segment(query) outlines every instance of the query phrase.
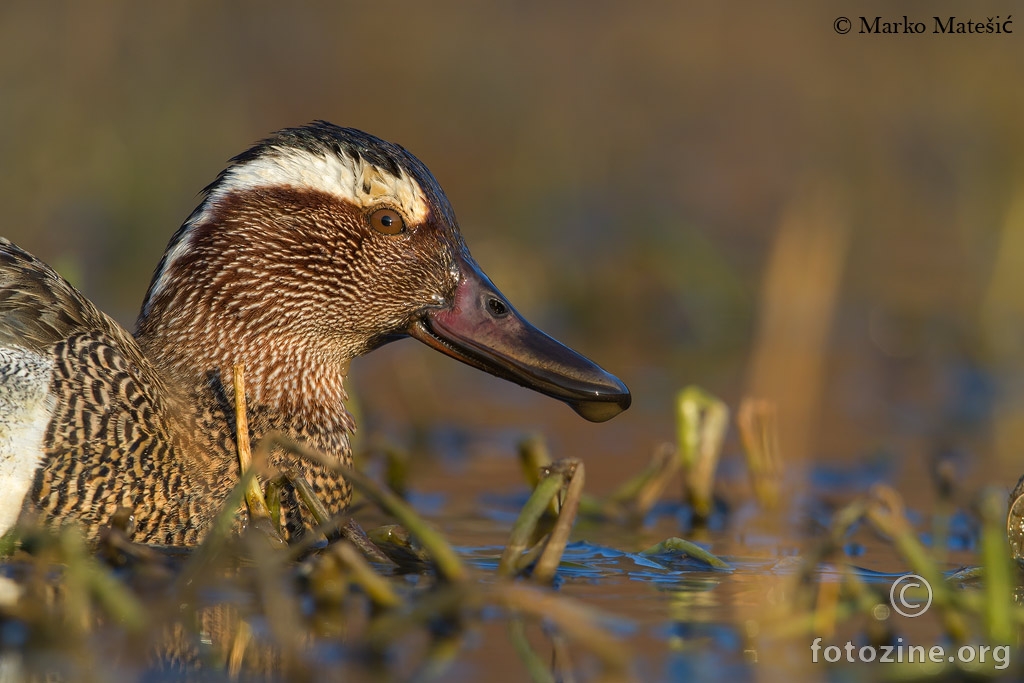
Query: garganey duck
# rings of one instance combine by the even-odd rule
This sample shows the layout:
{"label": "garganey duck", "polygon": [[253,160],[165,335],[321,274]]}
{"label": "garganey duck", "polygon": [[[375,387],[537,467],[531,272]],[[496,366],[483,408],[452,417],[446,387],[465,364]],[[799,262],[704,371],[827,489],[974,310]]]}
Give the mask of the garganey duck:
{"label": "garganey duck", "polygon": [[[319,122],[278,132],[232,160],[204,192],[200,204],[171,239],[145,296],[134,337],[103,313],[46,264],[4,239],[0,246],[0,535],[26,514],[38,514],[51,522],[76,521],[92,538],[123,505],[135,510],[134,541],[185,546],[200,542],[238,477],[231,368],[244,362],[250,435],[254,442],[277,429],[347,464],[351,461],[349,437],[355,426],[345,406],[345,377],[352,359],[392,340],[408,335],[462,362],[566,402],[585,418],[603,422],[628,407],[631,395],[620,380],[527,323],[483,273],[466,248],[449,201],[427,168],[404,148],[356,130]],[[320,465],[294,462],[332,513],[343,513],[350,499],[350,486]]]}

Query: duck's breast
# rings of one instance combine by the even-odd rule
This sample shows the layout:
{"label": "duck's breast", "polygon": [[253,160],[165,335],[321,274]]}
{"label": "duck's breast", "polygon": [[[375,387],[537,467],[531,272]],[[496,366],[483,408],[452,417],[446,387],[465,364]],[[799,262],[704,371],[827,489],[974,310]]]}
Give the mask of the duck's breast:
{"label": "duck's breast", "polygon": [[54,364],[53,359],[19,347],[0,347],[0,453],[0,535],[6,533],[15,523],[21,511],[25,497],[32,486],[38,470],[44,458],[46,432],[53,416],[55,403],[50,391]]}

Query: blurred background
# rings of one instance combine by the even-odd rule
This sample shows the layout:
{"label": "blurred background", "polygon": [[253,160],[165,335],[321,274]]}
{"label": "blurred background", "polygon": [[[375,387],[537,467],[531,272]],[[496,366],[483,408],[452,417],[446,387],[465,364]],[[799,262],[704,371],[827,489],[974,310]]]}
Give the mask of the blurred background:
{"label": "blurred background", "polygon": [[[272,130],[322,118],[403,144],[427,164],[450,196],[474,256],[520,310],[543,328],[621,376],[634,392],[634,408],[604,426],[585,423],[559,404],[468,369],[409,340],[386,347],[352,368],[364,429],[403,439],[409,424],[446,423],[495,434],[540,430],[557,454],[593,458],[587,475],[599,492],[641,466],[655,443],[673,437],[673,397],[680,387],[695,382],[735,406],[745,394],[775,398],[782,412],[782,446],[787,458],[843,463],[881,453],[898,453],[906,479],[915,481],[935,452],[962,451],[965,475],[1012,484],[1024,466],[1024,86],[1024,16],[1012,35],[859,35],[857,16],[919,13],[921,20],[965,9],[955,3],[557,3],[142,3],[112,0],[101,4],[5,2],[0,7],[0,232],[50,263],[129,329],[164,246],[226,161]],[[1005,2],[970,4],[976,19],[1013,13]],[[832,25],[840,14],[854,18],[854,32],[839,36]],[[483,439],[471,448],[500,452],[508,441]]]}

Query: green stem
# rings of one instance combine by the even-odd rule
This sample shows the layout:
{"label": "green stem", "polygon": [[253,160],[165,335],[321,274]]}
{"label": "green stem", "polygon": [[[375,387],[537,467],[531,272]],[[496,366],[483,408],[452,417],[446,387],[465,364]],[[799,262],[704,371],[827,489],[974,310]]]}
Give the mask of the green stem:
{"label": "green stem", "polygon": [[395,494],[375,482],[358,471],[340,464],[322,453],[280,433],[270,433],[260,443],[259,448],[268,450],[278,446],[321,465],[350,482],[367,498],[396,518],[409,532],[417,538],[422,546],[431,556],[440,577],[453,582],[464,581],[467,577],[467,571],[458,556],[442,535],[428,525],[411,507]]}
{"label": "green stem", "polygon": [[509,541],[499,562],[498,576],[508,577],[512,576],[519,557],[528,546],[538,522],[565,482],[564,476],[559,472],[552,472],[539,482],[528,500],[522,509],[513,527]]}
{"label": "green stem", "polygon": [[585,469],[583,463],[578,461],[569,461],[568,466],[571,472],[565,496],[555,525],[551,532],[543,553],[538,560],[533,571],[532,578],[539,583],[549,583],[554,577],[568,541],[570,533],[576,518],[580,499],[585,479]]}

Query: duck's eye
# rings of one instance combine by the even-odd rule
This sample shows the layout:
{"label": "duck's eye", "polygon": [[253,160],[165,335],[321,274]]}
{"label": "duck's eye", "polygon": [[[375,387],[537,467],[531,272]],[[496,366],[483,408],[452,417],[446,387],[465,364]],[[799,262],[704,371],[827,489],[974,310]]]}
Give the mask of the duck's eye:
{"label": "duck's eye", "polygon": [[378,232],[389,235],[395,235],[401,233],[405,228],[405,223],[400,213],[391,208],[381,208],[374,211],[369,218],[370,225]]}

